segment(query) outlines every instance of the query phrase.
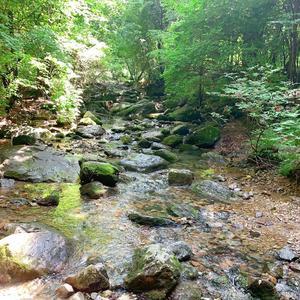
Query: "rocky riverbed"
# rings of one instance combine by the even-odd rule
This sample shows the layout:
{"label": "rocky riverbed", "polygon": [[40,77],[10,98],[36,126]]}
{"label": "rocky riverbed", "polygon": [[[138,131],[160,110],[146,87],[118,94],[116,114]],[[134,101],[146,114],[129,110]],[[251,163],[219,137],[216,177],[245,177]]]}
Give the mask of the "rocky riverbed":
{"label": "rocky riverbed", "polygon": [[[147,119],[128,121],[115,117],[101,120],[89,113],[80,120],[77,129],[66,131],[53,127],[44,139],[34,133],[19,134],[22,138],[1,141],[0,155],[2,172],[0,206],[1,228],[0,253],[0,299],[121,299],[164,299],[185,300],[208,299],[238,300],[249,299],[300,299],[300,200],[298,187],[270,171],[258,171],[243,163],[242,147],[225,152],[229,137],[233,139],[241,129],[239,124],[230,125],[223,129],[223,135],[211,125],[195,130],[190,134],[193,124]],[[210,147],[216,144],[215,151]]]}

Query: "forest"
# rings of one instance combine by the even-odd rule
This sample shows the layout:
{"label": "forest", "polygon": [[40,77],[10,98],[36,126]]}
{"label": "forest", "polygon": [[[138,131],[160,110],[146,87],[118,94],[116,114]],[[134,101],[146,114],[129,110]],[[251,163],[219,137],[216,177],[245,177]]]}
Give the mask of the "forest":
{"label": "forest", "polygon": [[15,300],[42,299],[105,300],[300,300],[300,0],[0,0],[0,299]]}

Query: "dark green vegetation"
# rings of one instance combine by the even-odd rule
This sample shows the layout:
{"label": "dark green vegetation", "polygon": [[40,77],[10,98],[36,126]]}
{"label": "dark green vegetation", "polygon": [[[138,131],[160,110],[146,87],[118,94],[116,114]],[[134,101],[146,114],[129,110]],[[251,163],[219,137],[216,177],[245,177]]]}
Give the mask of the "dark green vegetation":
{"label": "dark green vegetation", "polygon": [[[300,4],[298,0],[192,0],[186,1],[164,0],[123,0],[108,1],[87,0],[83,1],[41,0],[7,1],[1,0],[0,5],[0,106],[3,116],[17,103],[26,99],[44,99],[44,108],[55,113],[59,126],[69,126],[80,114],[80,109],[96,86],[105,83],[129,82],[129,90],[126,96],[126,102],[114,106],[114,110],[127,119],[140,114],[172,121],[192,121],[197,125],[186,142],[201,147],[211,147],[220,137],[219,127],[231,118],[244,117],[251,131],[250,158],[261,167],[277,165],[282,174],[295,177],[299,172],[299,138],[300,134],[299,101],[299,34]],[[94,110],[106,114],[116,100],[110,88],[106,88],[102,100]],[[178,146],[189,129],[178,127],[178,131],[165,136],[163,143],[172,147]],[[101,124],[100,120],[87,114],[81,120],[82,125]],[[31,144],[33,138],[19,137],[14,143]],[[209,127],[204,128],[203,122],[209,122]]]}

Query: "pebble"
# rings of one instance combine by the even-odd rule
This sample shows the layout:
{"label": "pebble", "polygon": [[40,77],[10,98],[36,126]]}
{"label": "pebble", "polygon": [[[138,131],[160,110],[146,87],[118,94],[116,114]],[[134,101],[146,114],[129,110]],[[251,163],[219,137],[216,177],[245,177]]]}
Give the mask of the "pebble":
{"label": "pebble", "polygon": [[257,211],[255,215],[256,218],[259,218],[263,217],[263,212],[259,211]]}
{"label": "pebble", "polygon": [[56,295],[60,298],[64,299],[68,298],[74,294],[74,290],[72,286],[66,283],[62,285],[56,289]]}

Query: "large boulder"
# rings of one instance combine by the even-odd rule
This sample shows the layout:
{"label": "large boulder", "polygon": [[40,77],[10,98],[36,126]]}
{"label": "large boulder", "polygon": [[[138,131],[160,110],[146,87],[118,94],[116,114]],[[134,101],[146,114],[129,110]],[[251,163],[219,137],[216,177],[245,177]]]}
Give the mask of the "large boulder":
{"label": "large boulder", "polygon": [[68,259],[68,250],[66,240],[56,232],[46,231],[32,232],[21,232],[10,235],[0,240],[0,266],[1,272],[0,279],[0,283],[7,283],[26,280],[38,277],[45,274],[49,274],[61,271]]}
{"label": "large boulder", "polygon": [[100,119],[94,115],[91,111],[87,111],[83,116],[83,120],[84,118],[88,118],[95,122],[97,125],[102,125],[102,123]]}
{"label": "large boulder", "polygon": [[180,186],[185,185],[191,185],[194,179],[194,174],[190,170],[182,169],[171,169],[169,172],[168,177],[168,181],[170,185],[176,185]]}
{"label": "large boulder", "polygon": [[77,127],[76,132],[79,135],[85,138],[91,138],[98,137],[102,136],[105,132],[105,130],[99,125],[89,125],[85,126],[81,125]]}
{"label": "large boulder", "polygon": [[213,202],[217,202],[230,203],[231,200],[234,195],[232,191],[229,188],[222,184],[209,180],[205,180],[201,181],[197,181],[193,183],[191,187],[192,191],[202,198],[206,199]]}
{"label": "large boulder", "polygon": [[4,151],[2,151],[0,155],[3,163],[0,168],[6,178],[11,178],[23,181],[38,182],[76,182],[79,178],[79,171],[80,171],[78,159],[72,155],[60,152],[48,147],[26,146],[14,146]]}
{"label": "large boulder", "polygon": [[106,271],[104,267],[101,263],[94,265],[90,265],[69,276],[64,281],[69,284],[76,290],[86,292],[96,292],[109,289],[110,285],[108,276]]}
{"label": "large boulder", "polygon": [[209,124],[204,126],[195,131],[189,136],[188,137],[186,141],[188,144],[192,144],[197,146],[201,148],[206,148],[213,147],[215,144],[220,138],[221,133],[219,128]]}
{"label": "large boulder", "polygon": [[131,265],[130,265],[128,274],[125,279],[125,287],[130,291],[140,293],[158,291],[161,296],[161,299],[165,299],[167,293],[171,291],[176,285],[180,276],[180,263],[177,258],[160,244],[154,244],[147,247],[139,249],[135,251]]}
{"label": "large boulder", "polygon": [[126,169],[130,171],[145,172],[151,172],[166,168],[168,164],[168,162],[164,159],[160,157],[155,155],[140,154],[136,154],[126,159],[121,160],[120,164]]}
{"label": "large boulder", "polygon": [[118,181],[118,177],[119,171],[117,167],[109,163],[91,161],[89,162],[85,162],[81,164],[80,178],[82,183],[88,183],[94,181],[98,181],[107,186],[114,187]]}

